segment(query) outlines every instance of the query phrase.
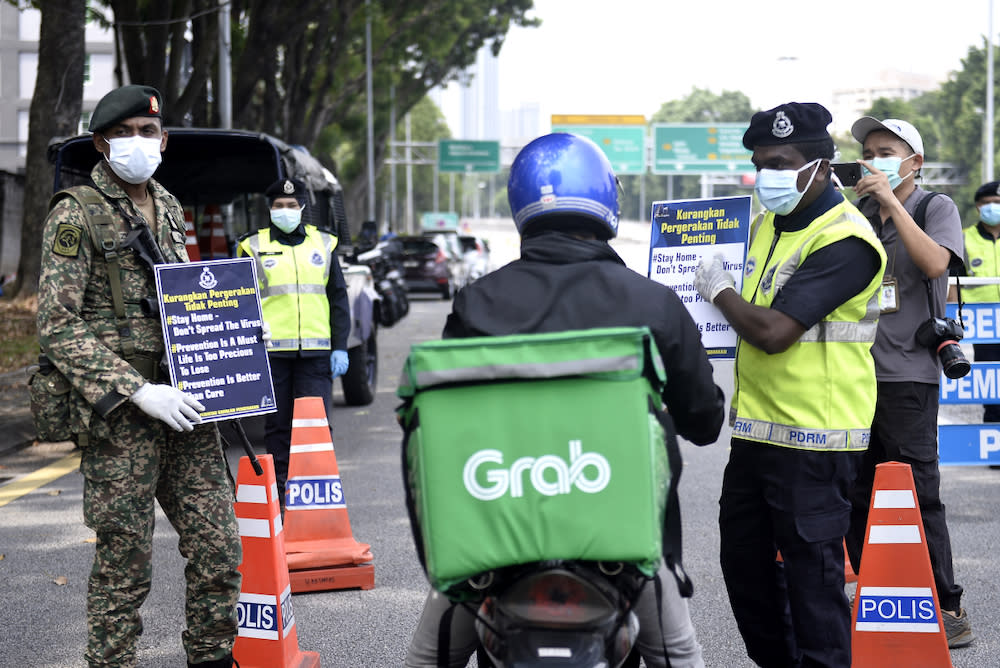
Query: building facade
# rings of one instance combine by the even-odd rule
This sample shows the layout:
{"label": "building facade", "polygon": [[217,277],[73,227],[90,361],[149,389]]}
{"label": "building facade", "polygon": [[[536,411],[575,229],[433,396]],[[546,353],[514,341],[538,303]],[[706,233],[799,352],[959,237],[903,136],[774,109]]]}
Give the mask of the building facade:
{"label": "building facade", "polygon": [[[0,3],[0,170],[17,173],[24,171],[28,135],[29,113],[35,85],[38,63],[38,45],[40,33],[41,13],[34,9],[20,10],[7,3]],[[84,67],[83,108],[80,131],[87,126],[91,112],[100,98],[114,87],[115,50],[113,32],[90,22],[85,30],[86,52]]]}

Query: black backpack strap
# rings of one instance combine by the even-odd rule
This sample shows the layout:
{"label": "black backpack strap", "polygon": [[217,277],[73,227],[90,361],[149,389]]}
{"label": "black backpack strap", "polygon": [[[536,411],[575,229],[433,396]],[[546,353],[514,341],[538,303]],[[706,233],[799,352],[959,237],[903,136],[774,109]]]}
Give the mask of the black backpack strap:
{"label": "black backpack strap", "polygon": [[676,578],[680,594],[687,599],[693,595],[693,583],[685,571],[682,561],[682,528],[678,487],[683,465],[675,430],[671,417],[665,412],[658,409],[651,399],[649,409],[654,413],[664,429],[666,436],[666,446],[670,475],[667,504],[662,537],[662,554],[667,568]]}
{"label": "black backpack strap", "polygon": [[457,604],[453,603],[444,611],[441,617],[438,630],[437,655],[437,664],[438,668],[449,668],[450,640],[450,633],[452,620]]}
{"label": "black backpack strap", "polygon": [[[913,215],[913,221],[917,224],[921,231],[925,231],[926,215],[926,211],[929,204],[932,199],[941,193],[934,191],[928,191],[926,196],[918,203]],[[928,311],[931,318],[935,317],[933,306],[933,294],[932,285],[930,279],[925,275],[923,279],[926,287],[928,303]]]}
{"label": "black backpack strap", "polygon": [[656,598],[657,618],[660,631],[663,654],[666,668],[670,668],[671,664],[666,643],[666,639],[663,633],[663,613],[662,609],[663,591],[664,584],[661,579],[658,573],[654,575],[654,589]]}
{"label": "black backpack strap", "polygon": [[97,256],[102,257],[108,266],[108,273],[117,326],[124,358],[129,361],[135,357],[135,345],[126,316],[122,289],[119,256],[121,247],[115,219],[109,212],[104,198],[94,187],[83,185],[59,191],[50,200],[50,209],[60,200],[66,197],[72,198],[81,208],[91,241]]}

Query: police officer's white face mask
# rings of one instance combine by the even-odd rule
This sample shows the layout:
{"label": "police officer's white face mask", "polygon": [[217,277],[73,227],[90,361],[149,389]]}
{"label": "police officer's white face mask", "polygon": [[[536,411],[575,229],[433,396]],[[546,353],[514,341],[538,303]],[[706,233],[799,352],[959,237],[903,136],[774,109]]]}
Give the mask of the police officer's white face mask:
{"label": "police officer's white face mask", "polygon": [[276,208],[270,210],[270,217],[273,224],[286,234],[290,233],[297,228],[301,220],[302,213],[302,209],[284,208]]}
{"label": "police officer's white face mask", "polygon": [[162,159],[160,150],[161,138],[135,136],[106,139],[110,148],[110,153],[106,158],[112,170],[117,175],[126,182],[132,184],[141,184],[148,180],[156,170]]}
{"label": "police officer's white face mask", "polygon": [[[797,170],[784,170],[762,169],[758,172],[755,187],[755,191],[762,206],[778,215],[786,215],[795,209],[805,193],[812,184],[820,163],[822,159],[815,159]],[[810,167],[814,167],[809,179],[803,191],[799,191],[797,185],[799,174]]]}

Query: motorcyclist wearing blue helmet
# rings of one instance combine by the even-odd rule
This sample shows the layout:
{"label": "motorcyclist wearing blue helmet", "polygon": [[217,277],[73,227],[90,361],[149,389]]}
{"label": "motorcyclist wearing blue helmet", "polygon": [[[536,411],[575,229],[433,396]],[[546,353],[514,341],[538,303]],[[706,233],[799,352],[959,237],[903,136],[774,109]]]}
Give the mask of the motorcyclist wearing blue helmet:
{"label": "motorcyclist wearing blue helmet", "polygon": [[[463,288],[456,296],[444,330],[444,338],[552,332],[603,327],[648,326],[661,354],[668,381],[662,397],[680,435],[700,446],[715,442],[724,420],[724,396],[717,386],[696,325],[673,290],[631,271],[608,243],[618,229],[618,182],[604,153],[591,140],[573,134],[555,133],[536,138],[519,153],[511,168],[507,194],[521,239],[520,258]],[[663,566],[659,573],[662,594],[658,605],[654,584],[646,586],[634,609],[641,623],[637,646],[647,666],[699,667],[704,665],[686,603],[673,576]],[[405,665],[410,668],[437,666],[439,627],[451,604],[444,596],[432,589],[410,645]],[[478,644],[471,614],[457,606],[452,613],[447,666],[465,666]],[[680,562],[670,554],[669,563]]]}

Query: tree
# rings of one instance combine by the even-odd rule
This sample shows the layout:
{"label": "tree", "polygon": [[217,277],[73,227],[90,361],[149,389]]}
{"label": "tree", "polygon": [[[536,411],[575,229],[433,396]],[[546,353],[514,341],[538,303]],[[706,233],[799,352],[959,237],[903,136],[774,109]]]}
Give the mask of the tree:
{"label": "tree", "polygon": [[[442,113],[430,98],[426,96],[410,110],[410,137],[412,142],[435,142],[440,139],[451,138],[450,130]],[[388,169],[383,169],[378,177],[377,190],[395,199],[397,204],[396,219],[391,219],[391,210],[384,210],[379,220],[386,220],[394,232],[403,233],[406,196],[405,168],[396,167],[396,193],[391,193],[391,175]],[[436,165],[417,165],[412,168],[414,201],[414,216],[418,221],[421,212],[435,210],[433,198]],[[448,174],[439,174],[437,178],[437,187],[439,194],[439,208],[447,208],[450,178]],[[395,140],[401,144],[406,141],[405,120],[400,120],[396,125]],[[461,197],[461,179],[456,182],[456,198]],[[397,148],[397,154],[402,153],[402,148]]]}
{"label": "tree", "polygon": [[[959,165],[968,175],[968,182],[955,190],[952,196],[963,215],[963,220],[972,221],[977,219],[973,200],[975,191],[986,179],[983,174],[983,134],[987,130],[985,121],[986,91],[986,48],[970,47],[967,56],[962,61],[962,68],[952,74],[936,93],[923,96],[915,101],[927,106],[938,122],[935,127],[940,139],[939,160]],[[1000,60],[994,60],[994,92],[999,92],[1000,70],[997,66]],[[1000,124],[996,123],[990,130],[995,138]],[[994,162],[998,154],[994,144]]]}
{"label": "tree", "polygon": [[[267,0],[231,0],[233,123],[236,127],[270,133],[290,143],[305,145],[344,183],[349,219],[357,228],[367,187],[365,27],[370,18],[372,37],[373,86],[380,94],[374,103],[374,151],[376,167],[385,160],[391,107],[388,92],[393,89],[396,116],[401,118],[433,88],[454,78],[473,61],[479,48],[489,44],[498,53],[510,25],[535,25],[525,14],[532,6],[531,0],[369,0],[288,0],[278,3]],[[211,56],[217,36],[210,24],[217,20],[215,0],[178,0],[168,3],[151,0],[106,0],[114,13],[127,68],[133,80],[161,88],[167,124],[204,124],[218,117],[212,101],[218,61]],[[190,42],[186,34],[188,18],[191,22]]]}
{"label": "tree", "polygon": [[21,250],[16,281],[10,289],[10,295],[30,296],[36,294],[40,269],[41,245],[40,225],[47,215],[54,170],[47,160],[47,146],[51,137],[75,135],[81,118],[84,69],[86,0],[62,0],[58,2],[40,2],[41,18],[36,81],[29,113],[29,125],[21,231]]}
{"label": "tree", "polygon": [[218,20],[219,0],[176,0],[169,2],[154,0],[108,0],[106,4],[113,10],[113,25],[117,49],[125,57],[117,65],[119,84],[126,83],[121,67],[126,68],[128,82],[149,85],[158,89],[163,97],[163,120],[166,125],[213,125],[218,123],[218,110],[207,104],[207,85],[217,68]]}
{"label": "tree", "polygon": [[[695,87],[685,98],[664,102],[651,119],[651,123],[699,123],[748,122],[754,111],[747,96],[741,92],[724,90],[717,95],[709,90]],[[676,199],[700,197],[700,177],[696,175],[685,176],[647,175],[640,176],[623,176],[622,217],[628,219],[648,220],[650,216],[649,206],[652,201],[669,197]],[[645,190],[645,211],[640,211],[640,179],[644,180]]]}

